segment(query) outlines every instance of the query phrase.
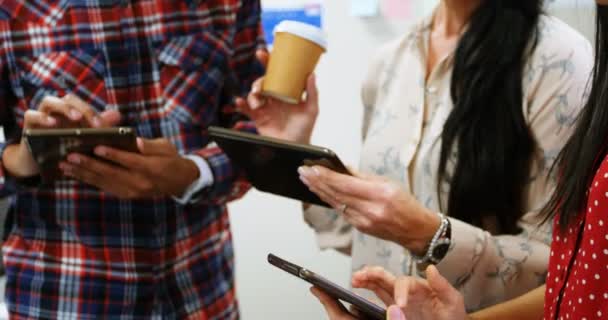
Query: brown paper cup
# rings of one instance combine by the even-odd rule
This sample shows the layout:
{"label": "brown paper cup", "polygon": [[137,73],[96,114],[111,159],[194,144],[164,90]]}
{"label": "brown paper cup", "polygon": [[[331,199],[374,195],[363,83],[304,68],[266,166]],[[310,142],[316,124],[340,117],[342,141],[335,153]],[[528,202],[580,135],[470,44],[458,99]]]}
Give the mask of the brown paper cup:
{"label": "brown paper cup", "polygon": [[299,103],[305,90],[308,76],[313,72],[321,56],[326,50],[326,42],[321,30],[313,26],[298,22],[288,21],[284,21],[279,25],[275,31],[275,41],[267,69],[262,88],[262,94],[272,97],[284,102],[295,104]]}

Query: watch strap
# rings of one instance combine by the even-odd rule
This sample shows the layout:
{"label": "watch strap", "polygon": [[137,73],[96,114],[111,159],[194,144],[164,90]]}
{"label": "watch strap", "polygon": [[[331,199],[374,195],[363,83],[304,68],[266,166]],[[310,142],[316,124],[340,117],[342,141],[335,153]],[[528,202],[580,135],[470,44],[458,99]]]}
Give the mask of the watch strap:
{"label": "watch strap", "polygon": [[441,219],[441,223],[438,229],[430,242],[426,252],[424,256],[420,257],[414,256],[415,260],[419,265],[438,264],[445,256],[449,250],[451,243],[451,224],[448,218],[444,214],[439,214]]}

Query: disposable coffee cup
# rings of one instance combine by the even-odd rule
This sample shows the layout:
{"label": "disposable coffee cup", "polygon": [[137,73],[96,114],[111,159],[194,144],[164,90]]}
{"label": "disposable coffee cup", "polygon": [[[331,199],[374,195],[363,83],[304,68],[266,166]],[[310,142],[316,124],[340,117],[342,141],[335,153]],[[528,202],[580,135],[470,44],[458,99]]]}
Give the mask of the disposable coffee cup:
{"label": "disposable coffee cup", "polygon": [[313,72],[322,54],[326,51],[327,45],[327,41],[321,29],[315,26],[295,21],[283,21],[274,29],[275,39],[274,46],[272,51],[263,84],[262,89],[262,94],[266,96],[272,97],[287,103],[296,104],[302,100],[302,96],[305,90],[308,76]]}

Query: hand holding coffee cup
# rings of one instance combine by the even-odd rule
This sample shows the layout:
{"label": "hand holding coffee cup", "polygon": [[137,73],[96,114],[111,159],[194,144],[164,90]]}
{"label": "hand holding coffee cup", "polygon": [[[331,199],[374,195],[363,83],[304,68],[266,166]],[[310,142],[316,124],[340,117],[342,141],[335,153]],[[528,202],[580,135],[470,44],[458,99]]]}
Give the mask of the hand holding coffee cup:
{"label": "hand holding coffee cup", "polygon": [[240,111],[246,115],[254,122],[259,134],[270,137],[302,143],[310,143],[312,134],[319,111],[318,100],[318,95],[314,73],[307,78],[306,90],[307,94],[304,100],[297,104],[290,104],[274,98],[267,98],[262,93],[262,84],[265,78],[261,78],[255,81],[249,94],[246,99],[240,97],[236,101],[236,105]]}
{"label": "hand holding coffee cup", "polygon": [[282,21],[275,29],[275,41],[263,83],[262,90],[262,94],[290,104],[297,104],[301,102],[303,94],[306,88],[308,78],[314,71],[322,54],[326,51],[327,45],[326,39],[321,29],[311,25],[295,21]]}
{"label": "hand holding coffee cup", "polygon": [[[314,73],[315,68],[322,53],[325,52],[326,42],[322,32],[319,28],[297,22],[283,22],[276,29],[275,47],[269,59],[266,51],[259,51],[256,55],[259,61],[264,65],[268,61],[266,76],[255,81],[247,98],[236,98],[236,105],[240,111],[248,116],[255,124],[260,134],[266,136],[303,143],[310,143],[313,129],[319,112],[318,95]],[[299,32],[300,36],[294,34],[300,30],[305,32]],[[303,100],[303,91],[307,93]]]}

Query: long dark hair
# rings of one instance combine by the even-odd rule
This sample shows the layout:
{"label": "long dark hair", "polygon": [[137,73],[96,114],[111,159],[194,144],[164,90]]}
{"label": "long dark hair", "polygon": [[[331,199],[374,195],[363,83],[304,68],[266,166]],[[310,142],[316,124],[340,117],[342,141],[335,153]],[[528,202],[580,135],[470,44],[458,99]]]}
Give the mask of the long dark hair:
{"label": "long dark hair", "polygon": [[[444,125],[438,175],[438,194],[441,195],[443,183],[450,183],[447,214],[477,226],[483,226],[489,217],[496,224],[497,232],[512,234],[519,232],[517,224],[524,212],[524,187],[528,181],[535,141],[526,123],[523,112],[523,74],[527,59],[536,47],[539,21],[542,11],[542,0],[487,0],[482,2],[471,18],[468,29],[461,38],[456,51],[451,90],[454,108]],[[454,156],[456,161],[453,173],[447,173],[448,164]]]}
{"label": "long dark hair", "polygon": [[559,214],[559,225],[563,232],[579,214],[584,214],[587,197],[587,192],[595,174],[608,150],[608,57],[607,53],[608,47],[608,7],[597,5],[597,19],[595,66],[593,72],[592,86],[586,106],[578,118],[576,128],[572,136],[559,155],[554,168],[558,177],[558,183],[556,189],[551,198],[541,213],[547,220]]}

